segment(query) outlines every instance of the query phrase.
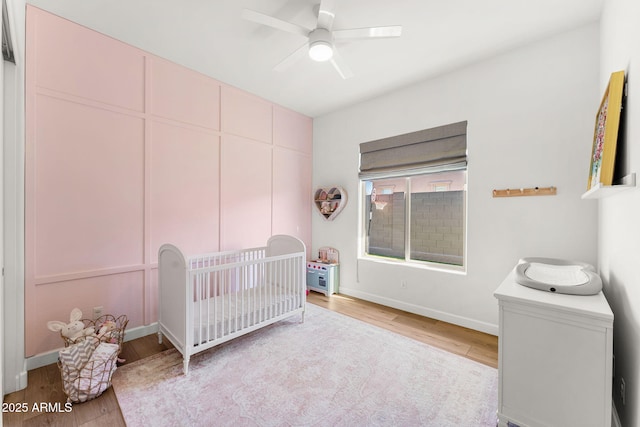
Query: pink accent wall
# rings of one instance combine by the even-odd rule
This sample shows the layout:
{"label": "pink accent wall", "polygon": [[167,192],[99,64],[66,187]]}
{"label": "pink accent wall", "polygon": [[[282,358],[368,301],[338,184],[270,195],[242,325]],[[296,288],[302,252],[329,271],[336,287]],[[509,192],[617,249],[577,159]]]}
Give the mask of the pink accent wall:
{"label": "pink accent wall", "polygon": [[26,355],[30,356],[61,347],[61,339],[45,327],[48,320],[67,320],[71,309],[78,306],[88,318],[94,306],[103,306],[106,313],[129,316],[129,329],[153,323],[157,318],[157,250],[162,243],[175,243],[187,254],[263,245],[271,234],[286,233],[302,238],[310,249],[311,223],[311,193],[312,119],[210,78],[28,5],[27,10],[25,255]]}
{"label": "pink accent wall", "polygon": [[50,14],[41,11],[29,6],[27,37],[31,45],[31,55],[37,55],[37,61],[31,63],[36,85],[44,88],[48,88],[65,94],[82,98],[86,101],[96,101],[109,106],[120,107],[138,112],[144,111],[144,56],[136,49],[132,49],[122,43]]}
{"label": "pink accent wall", "polygon": [[276,145],[306,154],[311,155],[313,150],[311,138],[302,138],[301,135],[312,135],[312,120],[298,113],[278,106],[274,106],[273,111],[273,126],[274,140]]}
{"label": "pink accent wall", "polygon": [[36,203],[33,213],[33,273],[37,279],[79,271],[115,266],[142,264],[144,259],[143,240],[144,149],[144,123],[142,119],[103,109],[99,109],[62,99],[41,95],[36,98],[35,114],[37,118],[37,144],[34,148],[34,185],[32,195]]}
{"label": "pink accent wall", "polygon": [[[273,161],[273,217],[272,230],[273,234],[288,234],[298,236],[304,241],[311,242],[311,228],[305,227],[306,221],[312,216],[312,202],[299,204],[301,200],[310,200],[312,184],[312,138],[301,138],[300,135],[312,135],[312,120],[297,113],[274,105],[273,112],[274,156]],[[298,209],[289,209],[293,205],[300,205]],[[311,247],[307,244],[307,251],[309,257]]]}
{"label": "pink accent wall", "polygon": [[234,136],[224,136],[222,140],[221,159],[221,225],[221,250],[229,250],[262,246],[271,235],[272,197],[272,145]]}
{"label": "pink accent wall", "polygon": [[157,263],[157,249],[164,243],[171,242],[189,254],[215,251],[219,249],[219,204],[220,182],[219,175],[220,151],[219,136],[208,132],[154,121],[149,128],[152,141],[150,165],[150,219],[149,223],[152,253],[150,262]]}
{"label": "pink accent wall", "polygon": [[268,143],[272,142],[273,123],[272,116],[272,104],[253,95],[232,87],[225,87],[222,87],[222,108],[221,117],[222,131],[226,133],[245,137]]}
{"label": "pink accent wall", "polygon": [[213,130],[220,130],[220,83],[208,77],[160,58],[148,56],[151,64],[151,70],[149,78],[150,88],[150,110],[154,116],[171,119]]}

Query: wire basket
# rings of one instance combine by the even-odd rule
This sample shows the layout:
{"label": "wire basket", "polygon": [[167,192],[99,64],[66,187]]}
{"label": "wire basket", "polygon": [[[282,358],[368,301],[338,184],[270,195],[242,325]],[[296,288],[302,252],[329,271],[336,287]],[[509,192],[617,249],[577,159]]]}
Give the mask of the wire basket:
{"label": "wire basket", "polygon": [[[102,394],[105,390],[111,386],[111,378],[113,373],[116,369],[118,351],[115,347],[116,344],[107,343],[103,343],[96,337],[87,337],[81,342],[72,345],[79,347],[85,347],[91,352],[91,356],[89,360],[81,366],[75,367],[63,362],[60,357],[58,364],[61,373],[63,390],[67,398],[67,402],[78,403],[85,402],[95,398]],[[83,352],[88,350],[78,350]]]}
{"label": "wire basket", "polygon": [[[78,343],[86,339],[98,339],[96,346],[101,342],[118,344],[119,348],[118,354],[122,351],[122,346],[124,339],[126,327],[128,323],[128,319],[126,315],[122,315],[118,317],[108,314],[106,314],[94,320],[86,319],[81,320],[85,325],[85,329],[89,328],[95,330],[95,335],[82,336],[72,340],[67,337],[61,336],[65,343],[65,347]],[[100,333],[102,329],[104,333]]]}

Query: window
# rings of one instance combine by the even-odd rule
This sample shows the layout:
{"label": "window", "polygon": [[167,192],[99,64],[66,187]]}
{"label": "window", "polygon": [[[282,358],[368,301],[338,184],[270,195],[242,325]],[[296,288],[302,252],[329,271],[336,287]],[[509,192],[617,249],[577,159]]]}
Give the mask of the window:
{"label": "window", "polygon": [[361,158],[360,175],[363,192],[363,253],[367,255],[411,262],[426,262],[459,266],[464,266],[465,245],[466,191],[466,121],[455,124],[361,144]]}

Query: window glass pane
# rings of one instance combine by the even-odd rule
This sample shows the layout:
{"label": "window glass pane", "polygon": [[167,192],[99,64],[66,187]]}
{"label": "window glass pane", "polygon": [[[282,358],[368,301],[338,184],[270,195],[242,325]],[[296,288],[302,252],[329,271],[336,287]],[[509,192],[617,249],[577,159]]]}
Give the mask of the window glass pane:
{"label": "window glass pane", "polygon": [[464,187],[466,180],[466,171],[452,171],[411,177],[410,259],[457,265],[463,265],[464,245]]}
{"label": "window glass pane", "polygon": [[406,178],[386,179],[365,181],[366,198],[365,205],[365,216],[366,238],[365,249],[367,254],[384,256],[394,258],[405,259],[405,200]]}

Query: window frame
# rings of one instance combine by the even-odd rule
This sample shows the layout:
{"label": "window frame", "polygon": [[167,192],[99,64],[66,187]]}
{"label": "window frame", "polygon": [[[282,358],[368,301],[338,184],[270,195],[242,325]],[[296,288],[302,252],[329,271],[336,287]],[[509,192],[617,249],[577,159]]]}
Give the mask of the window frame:
{"label": "window frame", "polygon": [[[462,265],[449,264],[432,261],[417,260],[411,258],[411,177],[433,175],[444,171],[439,168],[431,171],[426,170],[420,173],[414,172],[407,174],[397,173],[383,174],[373,177],[359,177],[359,224],[358,259],[363,260],[394,265],[401,265],[416,268],[462,274],[466,274],[468,264],[467,253],[468,191],[468,170],[466,166],[449,170],[463,170],[465,174],[465,182],[463,186],[463,214],[462,229],[463,237]],[[404,200],[405,206],[404,259],[366,253],[366,244],[368,223],[366,182],[388,178],[401,178],[405,179]]]}

